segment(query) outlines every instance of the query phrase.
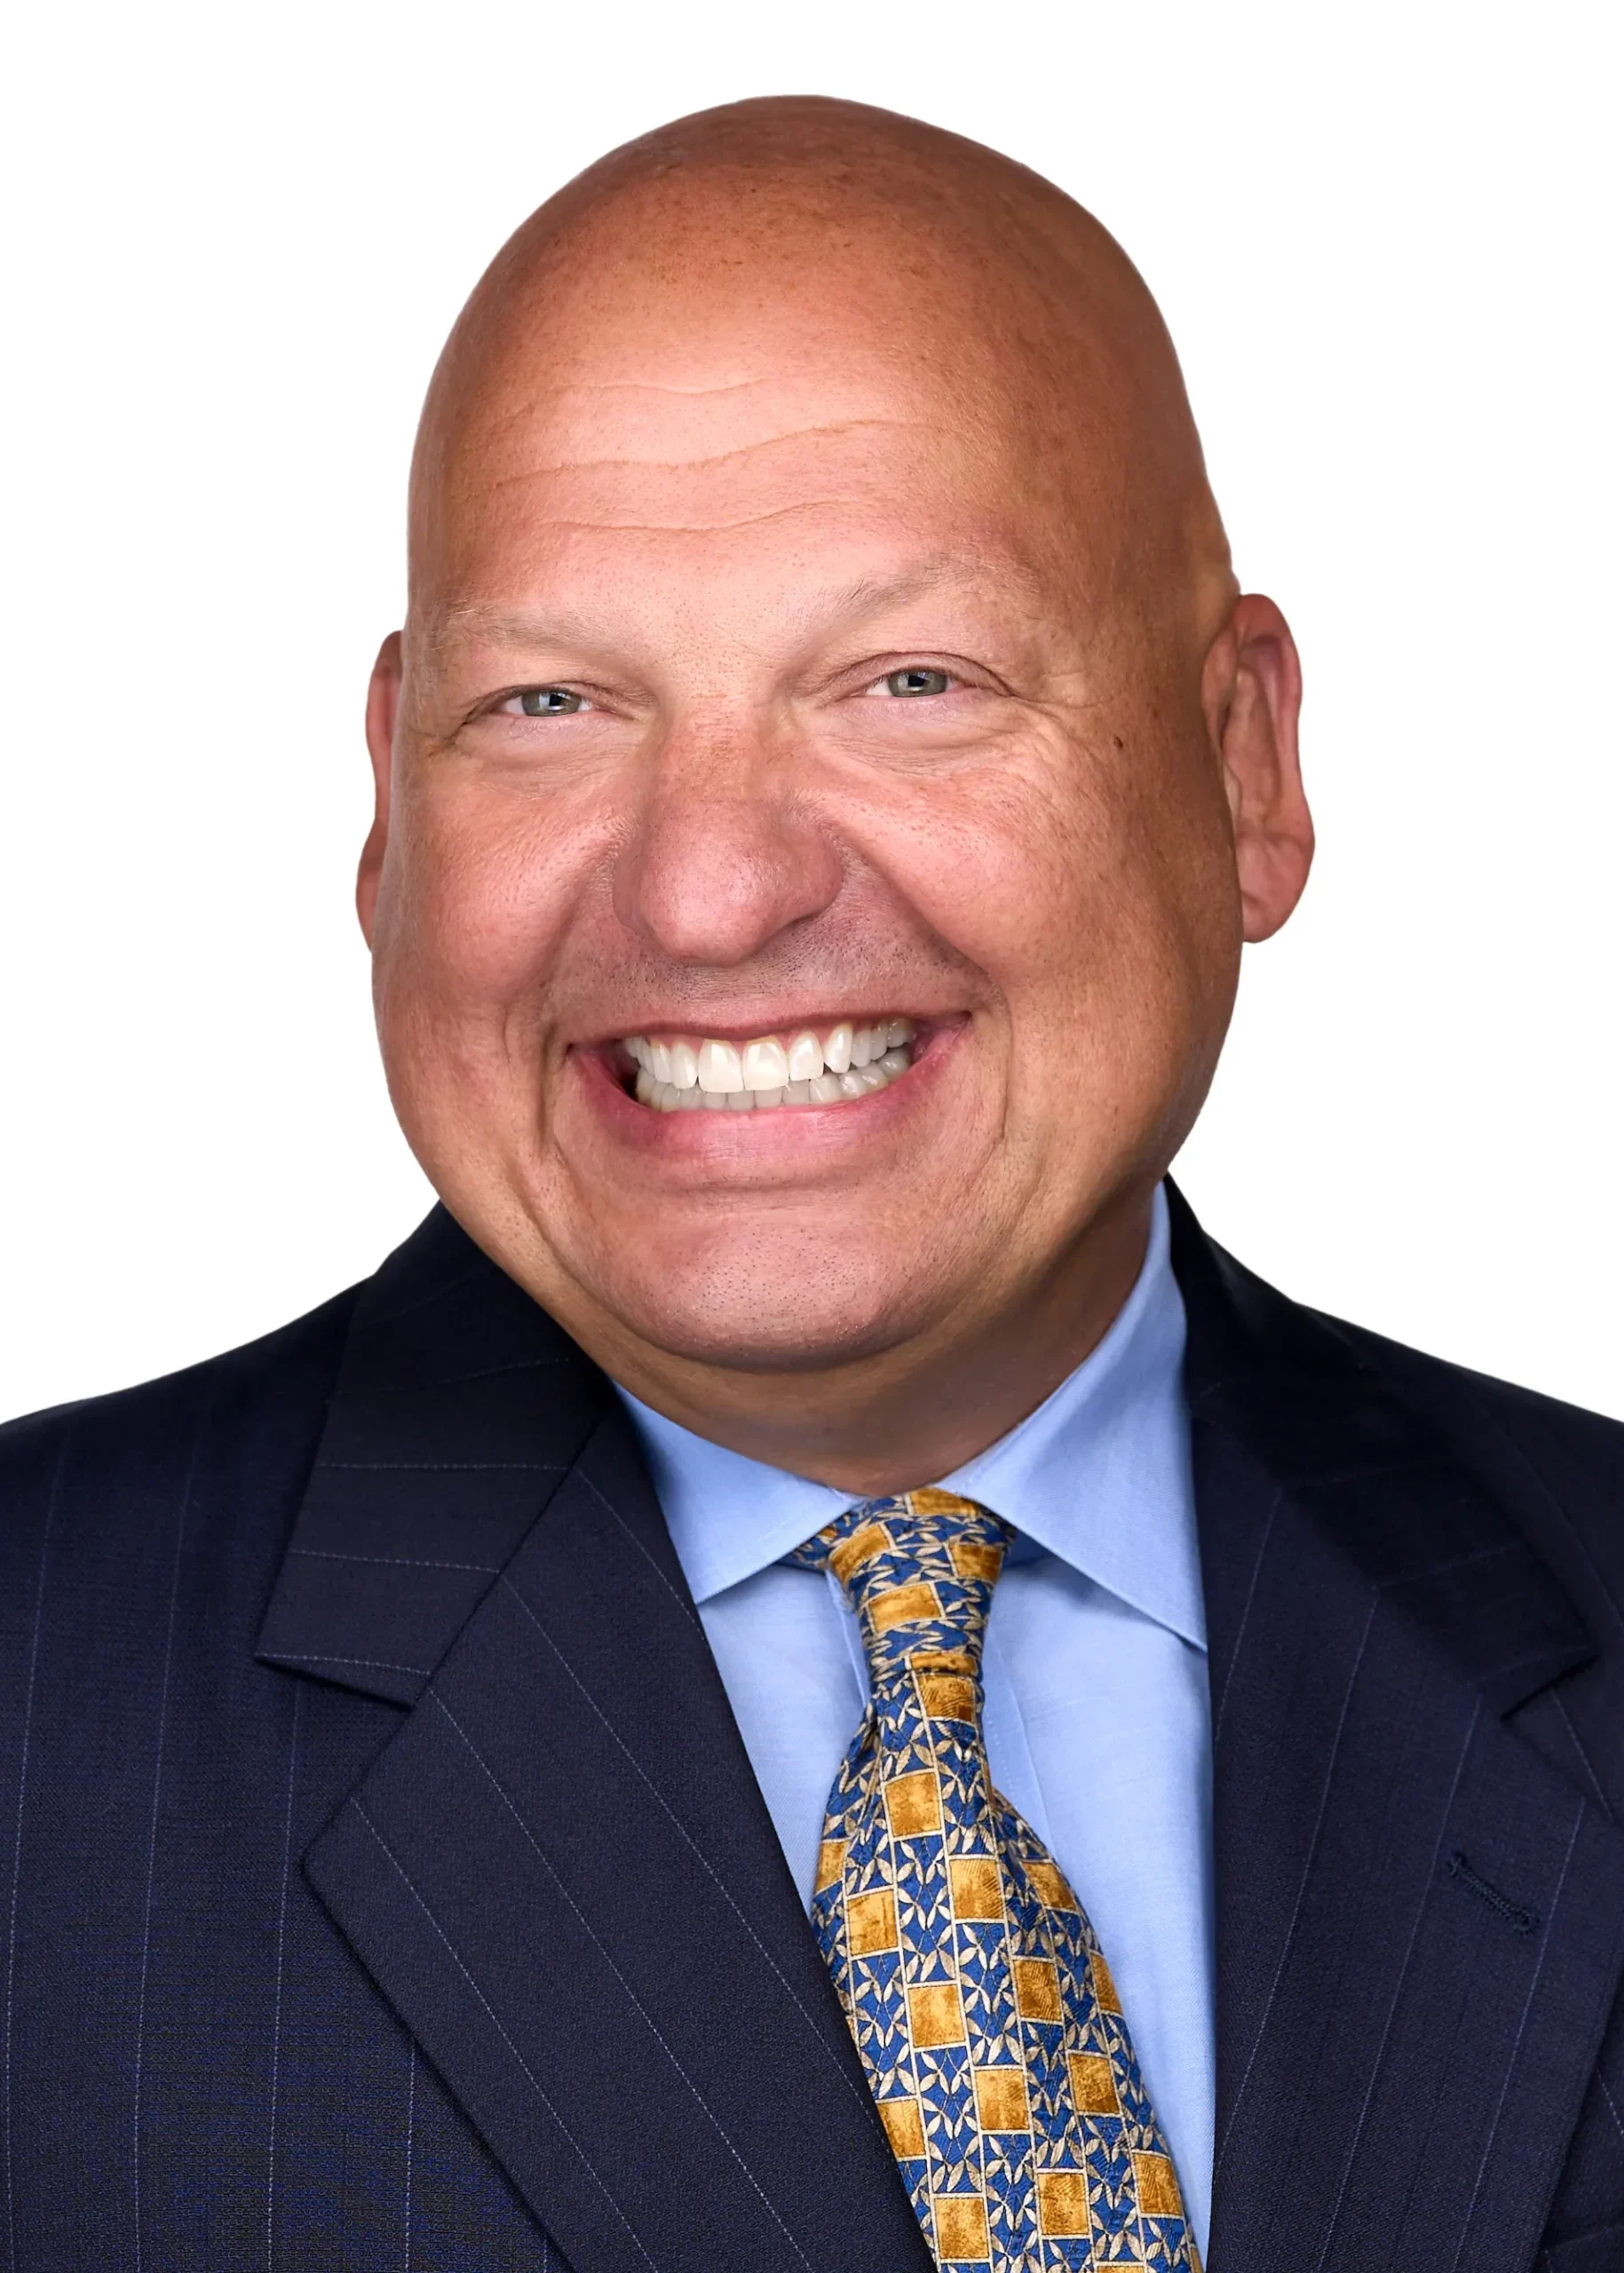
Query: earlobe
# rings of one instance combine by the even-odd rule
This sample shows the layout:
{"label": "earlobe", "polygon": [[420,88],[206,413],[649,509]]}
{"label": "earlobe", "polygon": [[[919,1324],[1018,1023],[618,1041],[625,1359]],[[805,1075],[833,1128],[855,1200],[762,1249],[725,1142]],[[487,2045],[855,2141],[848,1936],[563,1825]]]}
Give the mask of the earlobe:
{"label": "earlobe", "polygon": [[366,712],[366,735],[375,782],[375,813],[360,857],[356,886],[357,913],[368,946],[372,945],[379,883],[387,839],[394,739],[402,675],[402,638],[398,630],[385,638],[375,663],[369,683]]}
{"label": "earlobe", "polygon": [[1314,850],[1313,828],[1300,772],[1297,729],[1301,699],[1301,668],[1294,639],[1279,607],[1262,595],[1245,595],[1237,600],[1207,660],[1203,687],[1210,736],[1219,758],[1231,811],[1244,936],[1248,942],[1263,941],[1277,931],[1292,913],[1305,884]]}

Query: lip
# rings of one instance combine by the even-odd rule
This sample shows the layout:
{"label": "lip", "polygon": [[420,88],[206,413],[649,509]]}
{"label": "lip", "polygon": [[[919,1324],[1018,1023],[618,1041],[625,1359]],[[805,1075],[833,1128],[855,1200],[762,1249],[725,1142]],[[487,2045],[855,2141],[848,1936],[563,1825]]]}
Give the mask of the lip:
{"label": "lip", "polygon": [[[721,1168],[817,1162],[881,1142],[915,1112],[928,1106],[970,1026],[969,1014],[943,1018],[917,1018],[915,1060],[906,1073],[867,1096],[834,1104],[755,1112],[659,1113],[641,1105],[624,1089],[620,1037],[572,1049],[567,1061],[584,1104],[606,1135],[649,1160]],[[737,1042],[779,1030],[773,1026],[739,1027],[707,1025],[706,1036]],[[661,1034],[696,1029],[657,1026],[630,1030]]]}

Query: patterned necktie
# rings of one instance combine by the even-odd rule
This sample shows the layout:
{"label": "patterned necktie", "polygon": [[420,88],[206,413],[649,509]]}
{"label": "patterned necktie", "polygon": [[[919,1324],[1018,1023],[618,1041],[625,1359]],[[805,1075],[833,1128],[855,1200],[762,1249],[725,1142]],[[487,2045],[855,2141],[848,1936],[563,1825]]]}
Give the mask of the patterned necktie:
{"label": "patterned necktie", "polygon": [[812,1918],[921,2225],[944,2273],[1103,2273],[1103,2268],[1200,2273],[1178,2187],[1097,1937],[1059,1869],[1024,1820],[991,1786],[983,1730],[982,1648],[988,1606],[1011,1533],[1007,1524],[976,1503],[934,1488],[855,1505],[793,1558],[832,1569],[859,1618],[871,1674],[872,1701],[835,1782],[828,1809]]}

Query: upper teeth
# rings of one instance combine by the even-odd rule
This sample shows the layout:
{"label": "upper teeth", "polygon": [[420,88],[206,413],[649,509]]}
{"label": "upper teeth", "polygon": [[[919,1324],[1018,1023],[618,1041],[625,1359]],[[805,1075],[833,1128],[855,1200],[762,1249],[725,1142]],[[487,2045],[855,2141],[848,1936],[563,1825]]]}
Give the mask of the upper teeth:
{"label": "upper teeth", "polygon": [[893,1018],[863,1027],[842,1021],[822,1039],[807,1028],[784,1039],[770,1034],[738,1046],[724,1040],[652,1040],[638,1035],[624,1044],[638,1068],[635,1091],[640,1102],[665,1111],[704,1106],[741,1108],[832,1103],[868,1094],[908,1068],[915,1026],[907,1018]]}

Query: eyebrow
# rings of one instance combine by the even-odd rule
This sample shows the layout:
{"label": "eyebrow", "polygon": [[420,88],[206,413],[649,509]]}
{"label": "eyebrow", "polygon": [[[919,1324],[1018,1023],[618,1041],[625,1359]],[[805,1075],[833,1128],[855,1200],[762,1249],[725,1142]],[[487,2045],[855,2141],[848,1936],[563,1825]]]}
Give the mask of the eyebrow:
{"label": "eyebrow", "polygon": [[[1001,556],[994,570],[985,553],[942,552],[894,576],[863,575],[808,593],[795,612],[807,630],[835,630],[851,618],[921,598],[952,582],[968,582],[1007,593],[1014,589],[1033,598],[1039,590],[1036,577],[1012,556]],[[522,647],[543,648],[574,645],[600,636],[598,628],[566,608],[541,614],[468,602],[452,604],[432,615],[421,635],[431,648],[439,651],[470,638]]]}

